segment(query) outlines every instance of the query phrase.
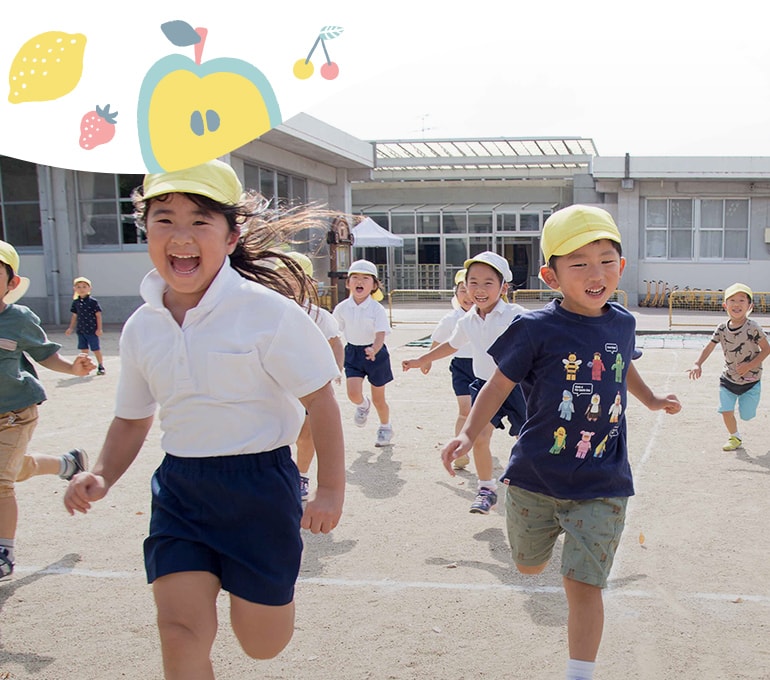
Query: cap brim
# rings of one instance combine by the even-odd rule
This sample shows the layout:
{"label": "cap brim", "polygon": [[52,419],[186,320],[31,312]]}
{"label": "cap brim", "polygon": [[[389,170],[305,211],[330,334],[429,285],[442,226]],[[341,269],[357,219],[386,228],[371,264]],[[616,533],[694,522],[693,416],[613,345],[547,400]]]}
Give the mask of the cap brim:
{"label": "cap brim", "polygon": [[143,194],[143,199],[148,200],[163,195],[171,193],[186,193],[204,196],[224,205],[233,205],[237,204],[239,197],[234,200],[234,196],[228,196],[223,192],[212,186],[206,185],[198,181],[188,181],[181,179],[175,178],[168,181],[159,181],[153,182],[150,190]]}
{"label": "cap brim", "polygon": [[4,296],[3,301],[7,304],[11,304],[17,301],[28,291],[30,284],[30,280],[25,277],[19,277],[20,279],[18,285]]}

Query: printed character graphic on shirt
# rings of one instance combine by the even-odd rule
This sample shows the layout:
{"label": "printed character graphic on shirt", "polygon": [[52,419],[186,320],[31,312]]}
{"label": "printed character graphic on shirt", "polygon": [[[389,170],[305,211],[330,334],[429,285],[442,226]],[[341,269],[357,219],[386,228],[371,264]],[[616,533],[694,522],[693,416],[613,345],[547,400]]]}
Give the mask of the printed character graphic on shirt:
{"label": "printed character graphic on shirt", "polygon": [[561,403],[559,404],[558,411],[561,418],[565,420],[570,421],[575,410],[574,406],[572,393],[564,389]]}
{"label": "printed character graphic on shirt", "polygon": [[622,413],[623,408],[621,402],[621,394],[618,392],[615,397],[613,404],[608,408],[609,420],[610,423],[619,423],[619,418]]}
{"label": "printed character graphic on shirt", "polygon": [[596,458],[601,458],[606,449],[606,446],[609,435],[605,435],[605,436],[597,445],[594,450],[593,457]]}
{"label": "printed character graphic on shirt", "polygon": [[590,402],[584,414],[587,420],[594,422],[598,420],[602,413],[600,402],[600,394],[593,394],[591,397]]}
{"label": "printed character graphic on shirt", "polygon": [[566,447],[566,431],[564,427],[561,426],[554,431],[554,442],[552,446],[549,450],[549,453],[556,455],[560,454],[562,450]]}
{"label": "printed character graphic on shirt", "polygon": [[589,361],[587,365],[591,370],[591,377],[592,381],[601,381],[603,372],[607,370],[603,363],[600,352],[595,352],[592,361]]}
{"label": "printed character graphic on shirt", "polygon": [[578,370],[583,361],[578,359],[574,353],[570,353],[567,358],[562,360],[566,373],[566,380],[571,381],[575,381]]}
{"label": "printed character graphic on shirt", "polygon": [[577,451],[576,456],[578,458],[584,459],[591,450],[591,437],[596,433],[588,431],[581,431],[581,440],[577,443],[576,447]]}
{"label": "printed character graphic on shirt", "polygon": [[611,367],[615,372],[615,380],[618,384],[622,382],[622,372],[625,367],[625,363],[621,354],[617,352],[615,360]]}

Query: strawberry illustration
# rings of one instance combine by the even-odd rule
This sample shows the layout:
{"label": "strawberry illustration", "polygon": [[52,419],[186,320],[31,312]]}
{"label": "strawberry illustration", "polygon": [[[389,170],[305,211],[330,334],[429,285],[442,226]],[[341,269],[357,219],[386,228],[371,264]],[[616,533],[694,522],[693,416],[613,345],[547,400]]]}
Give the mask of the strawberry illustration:
{"label": "strawberry illustration", "polygon": [[111,141],[115,133],[116,118],[118,112],[110,112],[110,104],[103,108],[97,105],[95,110],[90,111],[83,116],[80,126],[81,134],[79,143],[82,149],[90,150],[98,146]]}

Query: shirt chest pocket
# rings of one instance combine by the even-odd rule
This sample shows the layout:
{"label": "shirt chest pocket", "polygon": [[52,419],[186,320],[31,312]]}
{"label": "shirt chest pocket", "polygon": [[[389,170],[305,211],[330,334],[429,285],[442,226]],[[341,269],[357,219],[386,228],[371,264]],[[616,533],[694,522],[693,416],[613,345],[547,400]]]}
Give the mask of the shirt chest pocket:
{"label": "shirt chest pocket", "polygon": [[228,353],[208,352],[207,357],[207,373],[208,391],[211,397],[225,401],[245,401],[255,399],[258,384],[265,379],[258,351],[253,351],[246,353]]}

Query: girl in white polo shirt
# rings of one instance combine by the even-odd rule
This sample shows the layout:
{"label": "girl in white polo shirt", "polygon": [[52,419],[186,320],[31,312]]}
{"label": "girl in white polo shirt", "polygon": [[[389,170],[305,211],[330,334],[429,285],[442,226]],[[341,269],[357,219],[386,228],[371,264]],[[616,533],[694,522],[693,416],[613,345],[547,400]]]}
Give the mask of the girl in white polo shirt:
{"label": "girl in white polo shirt", "polygon": [[[386,335],[390,333],[390,324],[385,310],[379,302],[383,297],[378,278],[376,265],[366,260],[359,260],[352,263],[348,270],[346,284],[350,296],[335,306],[333,313],[346,340],[344,365],[348,398],[356,407],[354,422],[359,427],[365,427],[372,402],[380,420],[375,447],[390,446],[393,434],[390,418],[390,409],[385,396],[385,387],[393,378],[388,349],[385,343]],[[365,378],[370,382],[371,402],[363,393],[363,382]]]}
{"label": "girl in white polo shirt", "polygon": [[[256,659],[276,656],[291,639],[294,625],[294,590],[302,549],[300,527],[325,534],[335,527],[341,515],[344,492],[344,446],[339,411],[330,382],[339,372],[328,342],[305,310],[293,300],[291,286],[275,268],[275,260],[288,257],[270,249],[281,235],[284,222],[262,211],[260,197],[243,194],[240,182],[229,164],[213,161],[190,169],[148,175],[134,197],[139,225],[146,226],[149,254],[155,268],[144,278],[140,290],[145,302],[126,322],[120,340],[121,370],[114,418],[93,471],[75,476],[63,501],[70,513],[88,511],[92,503],[104,497],[138,455],[158,407],[165,458],[152,478],[152,514],[144,551],[148,581],[153,584],[165,679],[214,677],[210,657],[217,627],[217,596],[221,588],[230,593],[231,626],[245,652]],[[299,476],[290,451],[302,426],[305,409],[313,428],[318,460],[318,490],[303,512],[299,492]],[[289,230],[307,226],[307,215],[300,215]],[[309,283],[296,272],[301,291]]]}

